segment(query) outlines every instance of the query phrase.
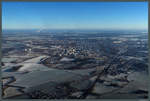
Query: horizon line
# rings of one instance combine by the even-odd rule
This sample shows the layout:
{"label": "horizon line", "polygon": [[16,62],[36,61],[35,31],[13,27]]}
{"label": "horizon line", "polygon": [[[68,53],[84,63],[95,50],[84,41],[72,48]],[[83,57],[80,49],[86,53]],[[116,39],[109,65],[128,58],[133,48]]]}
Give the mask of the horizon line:
{"label": "horizon line", "polygon": [[2,27],[2,30],[147,30],[148,32],[148,29],[113,29],[109,28],[103,29],[91,29],[87,28],[89,29],[84,28],[80,29],[76,29],[72,28],[73,29],[67,28],[69,29],[65,28],[51,28],[53,29],[49,28],[21,28],[23,29],[17,28],[19,29],[13,28],[9,28],[5,29],[7,28],[3,29]]}

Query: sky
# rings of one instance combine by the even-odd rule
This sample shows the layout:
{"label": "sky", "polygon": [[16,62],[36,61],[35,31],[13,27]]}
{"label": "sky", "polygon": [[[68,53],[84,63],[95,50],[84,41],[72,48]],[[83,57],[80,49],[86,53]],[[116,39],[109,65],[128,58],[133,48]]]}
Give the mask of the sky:
{"label": "sky", "polygon": [[123,30],[130,29],[141,29],[143,30],[148,29],[148,3],[146,2],[2,2],[2,29],[120,29],[118,30],[123,29]]}

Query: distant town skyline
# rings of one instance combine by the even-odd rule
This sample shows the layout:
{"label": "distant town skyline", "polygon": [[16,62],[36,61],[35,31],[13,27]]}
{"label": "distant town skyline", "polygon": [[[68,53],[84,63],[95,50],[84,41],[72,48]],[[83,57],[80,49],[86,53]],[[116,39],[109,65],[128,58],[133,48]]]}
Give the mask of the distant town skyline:
{"label": "distant town skyline", "polygon": [[148,28],[148,3],[146,2],[2,2],[2,29],[103,29],[122,30],[120,29],[127,30],[133,30],[131,29],[140,30],[147,30]]}

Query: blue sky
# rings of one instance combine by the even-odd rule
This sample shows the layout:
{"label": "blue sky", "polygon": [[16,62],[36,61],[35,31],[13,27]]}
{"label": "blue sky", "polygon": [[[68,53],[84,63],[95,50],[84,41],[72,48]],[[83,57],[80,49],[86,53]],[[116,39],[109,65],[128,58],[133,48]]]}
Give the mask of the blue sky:
{"label": "blue sky", "polygon": [[148,27],[148,6],[147,2],[3,2],[2,5],[2,28],[5,29],[120,29],[147,29]]}

